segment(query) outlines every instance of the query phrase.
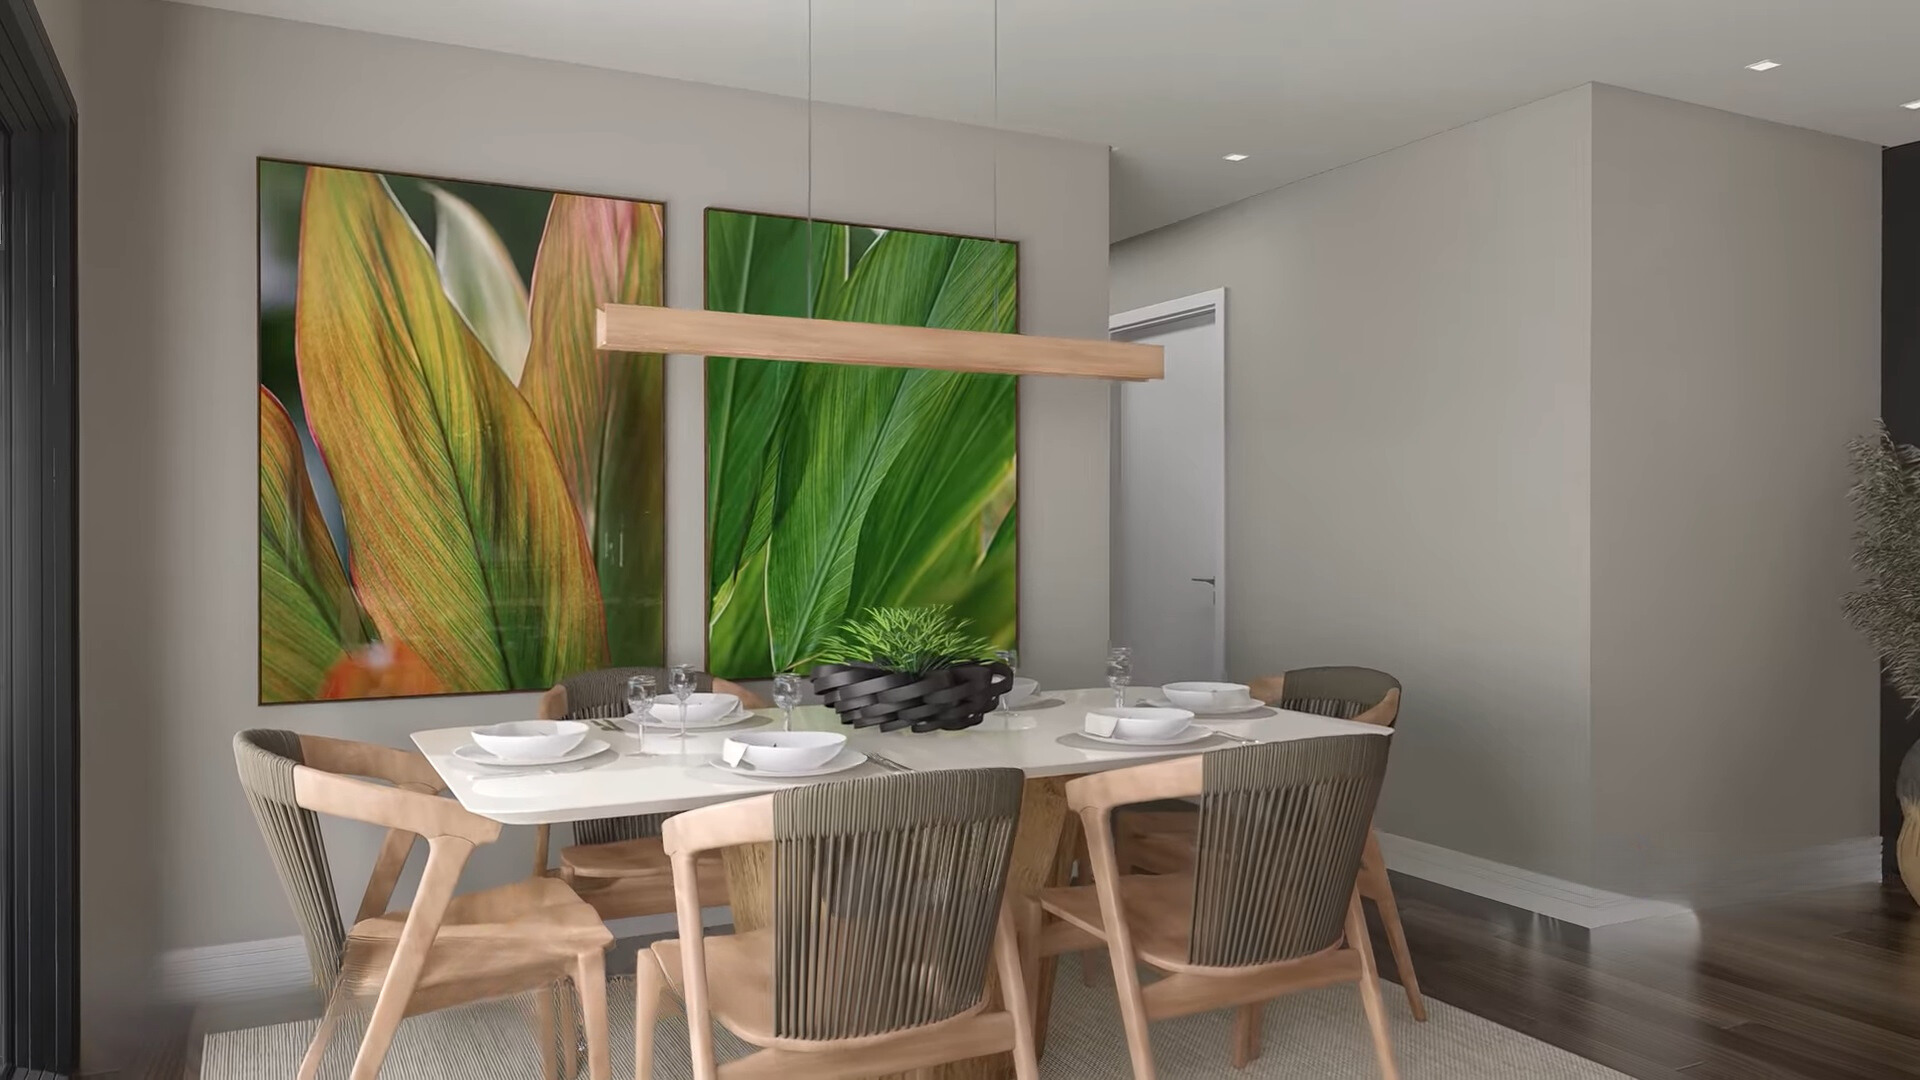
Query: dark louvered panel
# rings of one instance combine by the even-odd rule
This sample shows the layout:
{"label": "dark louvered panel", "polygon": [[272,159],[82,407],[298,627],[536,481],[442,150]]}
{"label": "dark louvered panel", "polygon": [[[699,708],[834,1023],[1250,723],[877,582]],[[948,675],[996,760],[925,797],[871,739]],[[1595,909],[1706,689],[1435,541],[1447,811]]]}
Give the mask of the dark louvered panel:
{"label": "dark louvered panel", "polygon": [[6,707],[0,719],[0,770],[7,786],[0,800],[0,1076],[14,1070],[58,1076],[74,1072],[78,1053],[77,706],[76,456],[74,211],[75,109],[31,0],[0,0],[0,132],[4,137],[4,205],[0,212],[0,403],[6,413],[0,455],[0,587],[6,607],[0,622],[0,677]]}

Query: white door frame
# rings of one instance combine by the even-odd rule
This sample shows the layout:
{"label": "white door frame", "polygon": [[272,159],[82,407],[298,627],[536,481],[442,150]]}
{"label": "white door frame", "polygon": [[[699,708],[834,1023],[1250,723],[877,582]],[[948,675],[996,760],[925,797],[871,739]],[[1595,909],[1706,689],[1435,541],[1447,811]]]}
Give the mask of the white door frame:
{"label": "white door frame", "polygon": [[[1181,321],[1210,311],[1219,333],[1220,352],[1218,359],[1222,369],[1222,387],[1226,389],[1227,325],[1227,301],[1225,288],[1218,288],[1109,316],[1109,338]],[[1215,608],[1215,654],[1222,669],[1214,673],[1216,678],[1225,678],[1227,610],[1227,497],[1225,448],[1227,435],[1226,395],[1223,391],[1220,424],[1222,435],[1222,462],[1220,490],[1216,494],[1221,513],[1218,532],[1219,546],[1216,555]],[[1116,445],[1119,438],[1120,396],[1123,384],[1115,382],[1112,393],[1112,420]]]}

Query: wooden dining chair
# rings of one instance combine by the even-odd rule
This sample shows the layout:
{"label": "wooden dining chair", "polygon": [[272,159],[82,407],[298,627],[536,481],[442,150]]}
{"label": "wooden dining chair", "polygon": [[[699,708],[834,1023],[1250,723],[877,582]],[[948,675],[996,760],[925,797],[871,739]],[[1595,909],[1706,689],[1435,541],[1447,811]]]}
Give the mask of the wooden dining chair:
{"label": "wooden dining chair", "polygon": [[[679,939],[655,943],[637,962],[637,1077],[651,1078],[655,1017],[669,988],[686,1005],[694,1080],[821,1080],[889,1074],[1011,1050],[1018,1080],[1037,1078],[1032,1020],[1007,887],[1009,862],[1019,817],[1024,776],[1012,768],[898,774],[789,789],[756,798],[688,811],[666,821],[663,835],[675,874]],[[765,929],[704,937],[695,860],[707,852],[757,843],[771,843],[771,920]],[[760,1050],[736,1061],[715,1064],[710,1018]],[[998,977],[999,1003],[988,994],[989,962]]]}
{"label": "wooden dining chair", "polygon": [[[1401,682],[1385,672],[1361,667],[1333,666],[1297,669],[1281,675],[1256,679],[1250,685],[1254,697],[1278,708],[1392,727],[1396,724],[1401,697]],[[1161,808],[1126,812],[1116,817],[1117,844],[1123,866],[1158,873],[1178,872],[1192,866],[1195,820],[1189,808]],[[1403,990],[1415,1019],[1424,1022],[1428,1016],[1376,830],[1369,830],[1359,879],[1361,896],[1377,906]]]}
{"label": "wooden dining chair", "polygon": [[[573,981],[583,1010],[591,1080],[611,1080],[603,956],[613,937],[592,909],[558,881],[538,879],[454,897],[454,888],[473,849],[496,840],[502,827],[437,794],[441,784],[432,767],[419,755],[375,745],[272,730],[247,730],[235,735],[234,748],[239,777],[302,929],[316,986],[329,993],[326,1013],[298,1071],[299,1080],[317,1076],[330,1037],[347,1012],[371,999],[374,1005],[351,1069],[352,1080],[377,1078],[400,1022],[407,1017]],[[319,813],[387,827],[354,923],[343,922],[318,821]],[[389,911],[392,893],[416,838],[428,844],[425,867],[410,909]],[[542,994],[542,1058],[548,1080],[558,1076],[551,994]],[[572,1034],[559,1037],[572,1057]]]}
{"label": "wooden dining chair", "polygon": [[[550,826],[540,825],[536,834],[535,873],[541,877],[555,872],[606,919],[671,913],[674,905],[671,872],[660,842],[660,825],[666,814],[583,820],[572,825],[574,843],[560,851],[558,871],[549,871]],[[620,667],[571,674],[543,694],[539,704],[539,718],[583,720],[625,717],[630,710],[624,695],[631,675],[652,674],[661,693],[666,693],[668,668]],[[740,685],[699,672],[697,690],[736,694],[746,708],[766,708],[767,701]],[[726,877],[717,858],[701,863],[704,886],[717,903],[726,903]]]}
{"label": "wooden dining chair", "polygon": [[[1353,734],[1264,743],[1080,777],[1066,784],[1066,797],[1088,838],[1094,885],[1044,889],[1021,912],[1036,958],[1104,944],[1109,954],[1135,1080],[1151,1080],[1155,1076],[1148,1021],[1238,1005],[1233,1064],[1238,1069],[1258,1055],[1259,1029],[1248,1024],[1246,1010],[1288,992],[1343,982],[1356,982],[1383,1078],[1398,1080],[1375,965],[1355,883],[1391,740],[1383,735]],[[1110,821],[1118,807],[1152,800],[1198,798],[1196,859],[1190,870],[1175,874],[1121,876]],[[1143,988],[1137,967],[1141,962],[1165,974]]]}

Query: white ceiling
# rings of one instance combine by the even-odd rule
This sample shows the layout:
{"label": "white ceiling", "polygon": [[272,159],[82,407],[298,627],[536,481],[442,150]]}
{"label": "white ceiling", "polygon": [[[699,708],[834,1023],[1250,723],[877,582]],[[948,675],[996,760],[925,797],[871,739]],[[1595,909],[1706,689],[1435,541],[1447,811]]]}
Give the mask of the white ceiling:
{"label": "white ceiling", "polygon": [[[1120,239],[1589,81],[1599,81],[1887,145],[1920,140],[1920,113],[1899,106],[1920,97],[1920,3],[1915,0],[1000,0],[1000,125],[1114,145],[1112,236]],[[189,0],[209,6],[796,96],[807,95],[808,0]],[[813,0],[814,95],[823,100],[977,123],[993,123],[993,0]],[[1783,65],[1760,74],[1742,66],[1764,57]],[[1230,150],[1251,155],[1238,165],[1220,160]]]}

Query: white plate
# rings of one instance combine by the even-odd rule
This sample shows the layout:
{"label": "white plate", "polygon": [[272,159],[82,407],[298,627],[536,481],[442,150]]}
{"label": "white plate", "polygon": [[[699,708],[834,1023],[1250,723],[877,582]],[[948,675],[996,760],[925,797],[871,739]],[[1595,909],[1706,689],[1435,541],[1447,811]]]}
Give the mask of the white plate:
{"label": "white plate", "polygon": [[518,768],[559,765],[586,759],[608,750],[611,744],[602,739],[589,737],[566,754],[555,757],[531,759],[510,759],[500,758],[472,743],[463,744],[454,748],[453,755],[464,761],[483,766],[503,768]]}
{"label": "white plate", "polygon": [[1101,744],[1125,747],[1174,746],[1197,742],[1212,737],[1215,733],[1213,729],[1204,725],[1193,724],[1176,735],[1168,738],[1150,739],[1143,738],[1127,739],[1097,735],[1082,729],[1074,733],[1088,740]]}
{"label": "white plate", "polygon": [[844,750],[824,765],[814,769],[791,772],[774,772],[748,767],[742,768],[729,765],[717,758],[708,762],[712,767],[735,776],[773,780],[783,780],[828,775],[853,769],[867,762],[868,758],[863,753],[849,748]]}
{"label": "white plate", "polygon": [[[686,729],[690,732],[732,726],[755,715],[743,705],[737,705],[734,711],[716,720],[707,723],[689,722]],[[665,720],[649,715],[641,719],[641,723],[647,730],[674,731],[680,730],[677,716],[672,719]],[[621,719],[623,723],[632,721],[634,716],[630,713]]]}
{"label": "white plate", "polygon": [[[1195,716],[1221,718],[1242,716],[1271,707],[1257,700],[1244,707],[1228,710],[1211,710],[1191,709]],[[1159,708],[1176,708],[1164,696],[1155,695],[1139,704]]]}

